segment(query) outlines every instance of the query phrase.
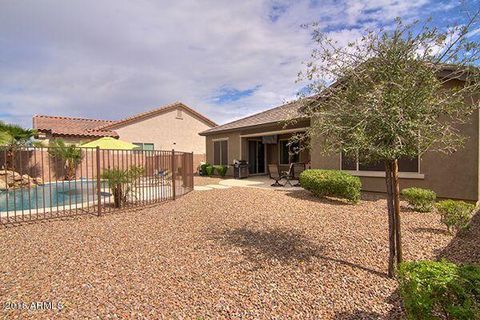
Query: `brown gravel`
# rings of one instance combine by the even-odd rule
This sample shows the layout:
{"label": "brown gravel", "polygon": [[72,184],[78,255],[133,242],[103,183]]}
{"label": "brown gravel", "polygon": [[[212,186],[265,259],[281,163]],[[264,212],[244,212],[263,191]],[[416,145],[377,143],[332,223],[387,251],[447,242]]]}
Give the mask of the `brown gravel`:
{"label": "brown gravel", "polygon": [[196,186],[200,186],[212,184],[217,184],[223,179],[219,177],[211,177],[199,176],[195,176],[194,179],[194,185]]}
{"label": "brown gravel", "polygon": [[[64,307],[61,312],[48,310],[32,311],[4,311],[3,315],[12,318],[107,318],[132,318],[201,319],[208,318],[397,319],[401,312],[396,292],[396,281],[386,278],[387,236],[386,203],[379,196],[367,195],[357,207],[330,200],[316,200],[304,191],[281,191],[246,188],[231,188],[219,190],[193,192],[177,200],[139,211],[118,213],[97,217],[90,216],[0,229],[0,295],[2,303],[42,301],[61,302]],[[406,212],[402,214],[405,259],[434,258],[453,238],[444,233],[437,215]]]}

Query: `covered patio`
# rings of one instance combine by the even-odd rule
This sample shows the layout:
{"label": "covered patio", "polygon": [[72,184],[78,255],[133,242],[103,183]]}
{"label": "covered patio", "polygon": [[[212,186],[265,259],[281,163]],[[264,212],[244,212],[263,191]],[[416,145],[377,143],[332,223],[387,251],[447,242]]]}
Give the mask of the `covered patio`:
{"label": "covered patio", "polygon": [[277,164],[280,171],[288,171],[291,163],[304,163],[308,167],[310,160],[310,155],[308,150],[302,148],[301,142],[293,142],[290,140],[294,135],[305,132],[305,128],[295,128],[291,129],[244,134],[240,134],[240,159],[244,159],[248,161],[249,167],[249,175],[268,175],[268,164]]}

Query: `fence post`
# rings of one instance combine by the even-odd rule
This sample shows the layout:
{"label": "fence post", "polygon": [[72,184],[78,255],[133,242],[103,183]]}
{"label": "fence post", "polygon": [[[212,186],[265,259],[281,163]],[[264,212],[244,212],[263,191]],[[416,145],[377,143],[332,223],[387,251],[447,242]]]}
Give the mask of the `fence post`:
{"label": "fence post", "polygon": [[191,154],[190,165],[190,172],[189,170],[190,178],[190,187],[192,191],[194,188],[194,153],[192,150]]}
{"label": "fence post", "polygon": [[102,215],[101,214],[101,198],[100,173],[100,149],[98,145],[96,148],[96,158],[97,178],[97,192],[98,212],[98,216]]}
{"label": "fence post", "polygon": [[175,200],[176,198],[176,189],[175,182],[176,178],[175,162],[175,151],[176,150],[172,149],[172,199]]}

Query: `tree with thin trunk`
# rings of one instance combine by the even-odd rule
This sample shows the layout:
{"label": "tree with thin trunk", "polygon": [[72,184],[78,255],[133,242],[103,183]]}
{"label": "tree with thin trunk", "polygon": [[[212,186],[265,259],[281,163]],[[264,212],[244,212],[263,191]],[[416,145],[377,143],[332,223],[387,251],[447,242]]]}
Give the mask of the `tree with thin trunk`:
{"label": "tree with thin trunk", "polygon": [[479,104],[474,95],[479,93],[479,73],[476,67],[480,51],[480,47],[470,32],[478,24],[479,10],[468,16],[466,23],[441,30],[430,26],[428,21],[421,25],[417,22],[405,26],[399,18],[391,29],[378,31],[366,30],[360,39],[342,46],[329,38],[313,25],[313,39],[316,45],[304,72],[300,73],[300,80],[308,82],[308,88],[298,100],[304,104],[303,111],[312,119],[310,128],[304,134],[295,136],[294,140],[320,141],[321,151],[327,154],[338,153],[354,156],[361,164],[383,163],[385,168],[385,179],[387,196],[390,252],[388,274],[393,278],[396,264],[402,262],[402,254],[399,191],[399,159],[415,159],[427,151],[455,152],[465,139],[460,132],[461,126],[470,121]]}

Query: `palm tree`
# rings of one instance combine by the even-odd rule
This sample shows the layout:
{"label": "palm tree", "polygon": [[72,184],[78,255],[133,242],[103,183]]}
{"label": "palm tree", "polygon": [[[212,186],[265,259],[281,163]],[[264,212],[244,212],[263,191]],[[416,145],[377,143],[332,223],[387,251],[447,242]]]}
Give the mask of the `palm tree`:
{"label": "palm tree", "polygon": [[0,146],[6,146],[11,142],[13,138],[12,137],[9,133],[4,131],[0,131]]}
{"label": "palm tree", "polygon": [[15,153],[19,148],[25,147],[31,144],[31,139],[36,135],[36,130],[30,129],[25,129],[20,126],[13,124],[8,124],[0,120],[0,145],[6,147],[6,169],[13,169],[14,165],[14,161]]}
{"label": "palm tree", "polygon": [[13,124],[9,124],[2,121],[0,121],[0,132],[5,132],[9,134],[13,139],[17,143],[19,143],[27,145],[31,138],[33,138],[36,133],[36,130],[32,129],[25,129],[18,125]]}
{"label": "palm tree", "polygon": [[114,204],[115,208],[121,208],[122,206],[127,200],[128,195],[133,191],[136,181],[142,176],[144,172],[144,168],[140,166],[132,166],[129,170],[124,170],[116,168],[110,169],[105,170],[102,174],[102,179],[105,179],[107,182],[109,187],[112,191],[114,199]]}
{"label": "palm tree", "polygon": [[48,151],[49,155],[54,158],[59,159],[64,161],[64,166],[66,167],[65,180],[71,180],[75,178],[77,165],[82,161],[83,156],[82,152],[80,148],[73,144],[70,145],[65,143],[65,141],[61,139],[55,139],[50,142]]}

